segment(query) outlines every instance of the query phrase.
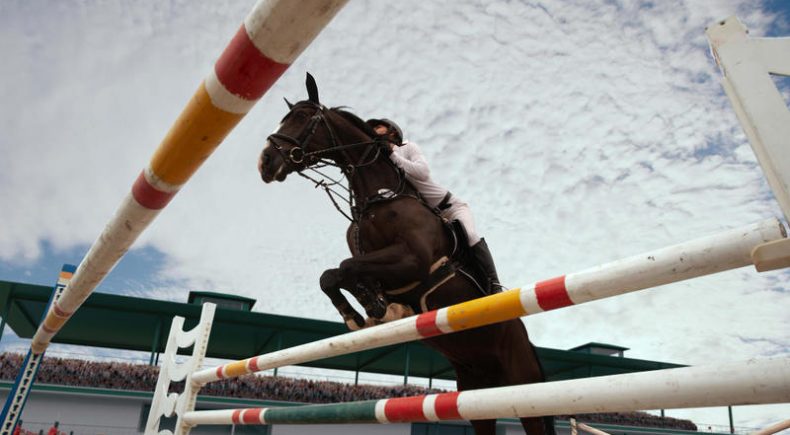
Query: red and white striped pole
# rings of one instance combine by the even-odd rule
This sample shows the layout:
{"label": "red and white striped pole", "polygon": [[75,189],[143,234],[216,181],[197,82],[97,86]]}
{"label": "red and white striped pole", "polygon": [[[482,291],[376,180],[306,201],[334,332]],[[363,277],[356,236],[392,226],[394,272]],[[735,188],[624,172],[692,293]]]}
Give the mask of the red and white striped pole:
{"label": "red and white striped pole", "polygon": [[33,338],[30,350],[37,355],[43,352],[55,335],[123,256],[132,244],[244,116],[344,5],[349,0],[261,0],[254,7],[207,77],[201,84],[156,151],[149,165],[142,172],[134,183],[130,192],[82,261],[60,300],[52,306]]}
{"label": "red and white striped pole", "polygon": [[671,369],[579,379],[418,396],[354,402],[274,408],[257,408],[185,412],[182,420],[189,425],[219,425],[395,423],[527,417],[605,412],[629,412],[650,409],[670,409],[717,406],[783,403],[790,400],[790,358],[776,358],[729,363],[725,364]]}

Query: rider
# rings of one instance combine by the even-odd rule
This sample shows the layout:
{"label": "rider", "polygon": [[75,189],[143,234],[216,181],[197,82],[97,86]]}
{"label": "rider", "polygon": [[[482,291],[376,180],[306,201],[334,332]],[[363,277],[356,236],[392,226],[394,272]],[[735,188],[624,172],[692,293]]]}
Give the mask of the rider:
{"label": "rider", "polygon": [[472,214],[468,204],[439,185],[431,178],[428,163],[419,147],[415,142],[404,140],[401,128],[392,119],[368,119],[367,124],[371,126],[377,134],[387,140],[391,151],[390,158],[396,165],[403,170],[408,181],[412,183],[430,207],[438,209],[441,216],[449,221],[456,220],[460,221],[466,232],[471,252],[488,279],[491,291],[496,292],[504,289],[499,280],[492,256],[485,240],[478,235],[476,231]]}

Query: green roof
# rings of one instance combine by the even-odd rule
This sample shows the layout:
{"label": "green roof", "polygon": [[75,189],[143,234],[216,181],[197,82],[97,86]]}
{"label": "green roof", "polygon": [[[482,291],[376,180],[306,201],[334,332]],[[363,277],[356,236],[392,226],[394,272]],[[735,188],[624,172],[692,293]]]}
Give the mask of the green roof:
{"label": "green roof", "polygon": [[[197,323],[202,308],[198,305],[116,295],[94,292],[52,341],[59,343],[151,352],[163,352],[167,339],[172,318],[177,315],[185,318],[185,328],[193,328]],[[231,310],[218,307],[215,317],[207,351],[207,357],[237,360],[330,337],[348,332],[344,323],[292,317],[258,312]],[[408,365],[408,376],[444,379],[455,379],[455,374],[450,364],[442,355],[419,342],[411,342],[300,364],[311,367],[396,375],[402,375]],[[558,380],[660,369],[681,366],[674,364],[538,347],[538,355],[549,379]],[[31,338],[36,330],[52,291],[51,287],[0,280],[0,315],[20,338]],[[223,295],[203,292],[207,295],[219,296]],[[240,297],[225,295],[236,299]]]}
{"label": "green roof", "polygon": [[222,293],[195,291],[189,292],[187,303],[201,305],[204,300],[208,300],[215,303],[219,306],[244,306],[246,311],[251,311],[252,308],[257,301],[255,299],[236,295],[231,295]]}

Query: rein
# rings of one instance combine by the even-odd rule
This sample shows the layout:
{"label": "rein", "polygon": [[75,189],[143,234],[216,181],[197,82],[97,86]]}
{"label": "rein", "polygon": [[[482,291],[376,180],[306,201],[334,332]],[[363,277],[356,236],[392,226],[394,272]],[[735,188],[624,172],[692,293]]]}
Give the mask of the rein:
{"label": "rein", "polygon": [[[341,144],[332,125],[325,114],[326,106],[312,102],[302,102],[292,107],[291,112],[301,104],[309,104],[315,108],[316,112],[295,138],[281,133],[273,133],[267,138],[283,159],[297,165],[304,163],[304,167],[296,171],[300,176],[313,182],[316,188],[323,188],[338,211],[352,223],[357,223],[364,212],[370,205],[394,199],[402,195],[406,188],[406,181],[402,171],[387,159],[397,174],[399,182],[395,191],[388,189],[380,189],[376,195],[360,200],[351,188],[351,181],[358,169],[372,165],[382,156],[381,143],[377,138],[369,141]],[[308,151],[319,125],[324,125],[329,134],[330,146],[324,149]],[[343,180],[337,180],[318,170],[327,166],[338,167],[346,180],[346,185],[341,184]],[[347,163],[344,166],[325,156],[339,151]],[[347,151],[365,146],[363,153],[355,163]],[[343,210],[338,203],[338,198],[347,204],[350,210],[350,215]],[[319,179],[303,173],[306,168],[320,175]],[[279,140],[294,145],[290,150],[284,150]],[[341,188],[346,192],[340,193],[334,188]]]}

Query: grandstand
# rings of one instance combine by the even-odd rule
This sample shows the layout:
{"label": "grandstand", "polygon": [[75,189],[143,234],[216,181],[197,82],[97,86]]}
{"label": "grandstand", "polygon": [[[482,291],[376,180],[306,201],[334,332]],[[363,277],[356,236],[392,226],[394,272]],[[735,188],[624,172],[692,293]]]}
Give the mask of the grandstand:
{"label": "grandstand", "polygon": [[[177,315],[185,317],[188,324],[197,323],[202,303],[211,302],[219,305],[207,354],[210,358],[235,359],[253,353],[264,353],[345,333],[345,324],[254,312],[255,299],[209,292],[192,292],[185,303],[93,293],[53,342],[147,353],[137,363],[88,360],[92,352],[86,350],[84,358],[49,358],[45,360],[23,417],[27,430],[45,430],[57,419],[62,429],[77,434],[137,434],[143,431],[158,373],[157,363],[169,332],[170,319]],[[312,362],[305,365],[301,379],[273,371],[263,376],[248,376],[241,382],[222,382],[202,390],[198,400],[198,409],[208,409],[337,402],[423,394],[432,386],[450,388],[455,374],[441,355],[419,343],[410,343]],[[625,347],[602,343],[590,343],[568,350],[538,348],[538,354],[550,380],[570,379],[680,367],[676,364],[627,358]],[[29,338],[35,332],[51,291],[50,287],[0,280],[0,330],[7,324],[20,338]],[[675,434],[696,433],[696,426],[689,421],[664,418],[644,413],[596,414],[576,417],[612,434]],[[383,425],[344,425],[319,428],[322,433],[364,433],[459,434],[472,433],[466,422],[443,422]],[[194,433],[306,433],[308,426],[197,427]],[[5,397],[22,362],[22,354],[0,354],[0,397]],[[499,422],[499,433],[520,432],[518,421],[504,419]],[[569,433],[567,415],[557,423],[559,433]],[[346,379],[329,381],[328,373],[344,373]]]}

